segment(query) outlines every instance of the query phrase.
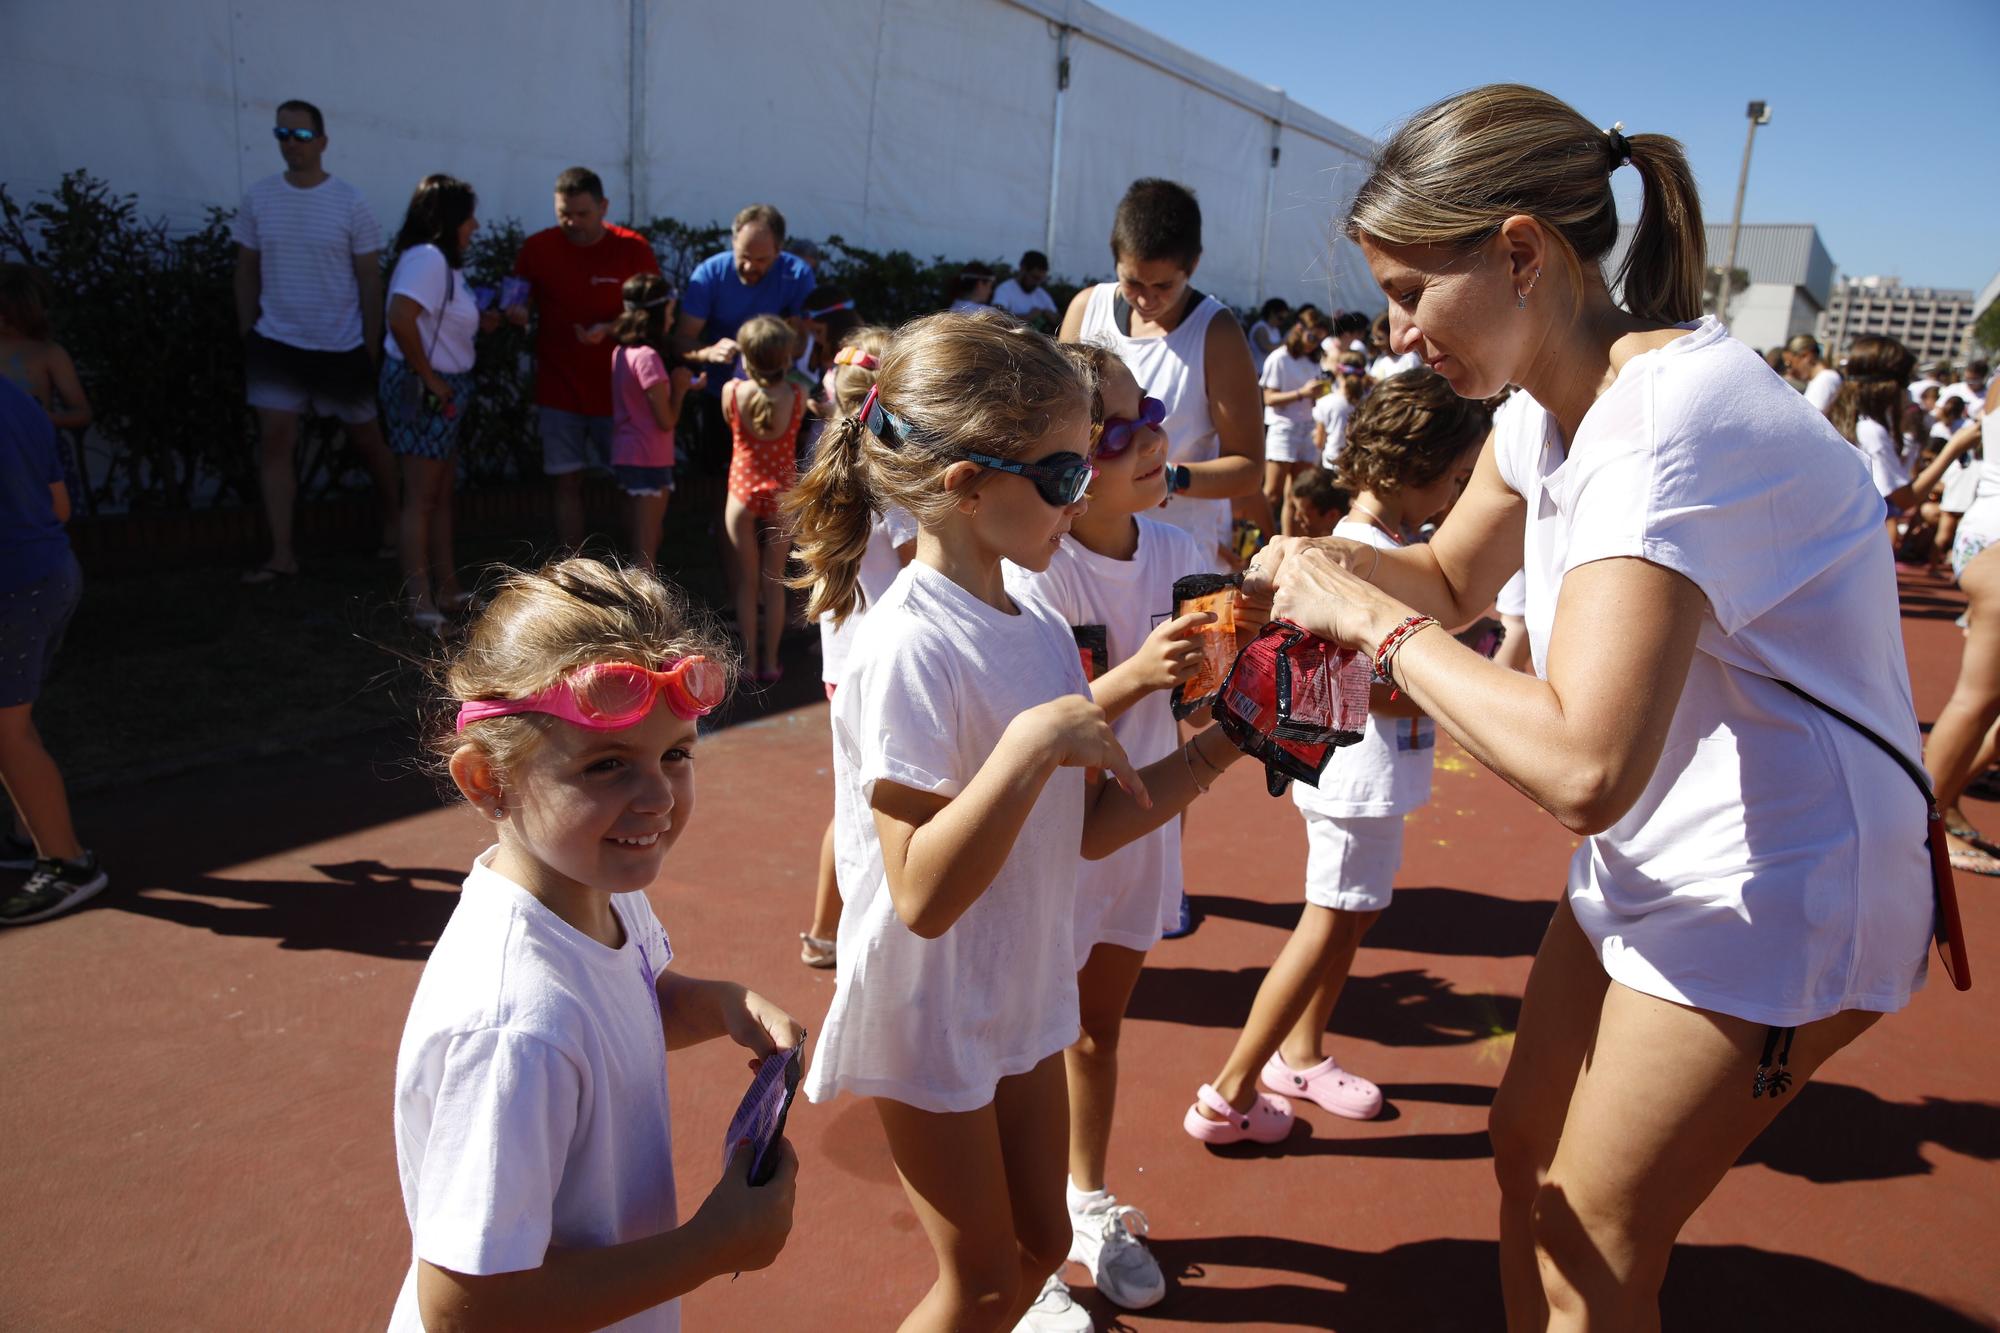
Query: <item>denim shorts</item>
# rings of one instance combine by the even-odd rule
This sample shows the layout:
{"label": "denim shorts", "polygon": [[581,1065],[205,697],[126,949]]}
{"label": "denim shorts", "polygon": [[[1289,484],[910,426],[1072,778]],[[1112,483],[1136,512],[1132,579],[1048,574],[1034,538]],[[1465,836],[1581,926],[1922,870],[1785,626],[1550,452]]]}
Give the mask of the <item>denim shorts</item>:
{"label": "denim shorts", "polygon": [[674,484],[674,468],[670,466],[649,467],[613,463],[610,469],[617,484],[625,494],[636,496],[655,496],[672,491]]}
{"label": "denim shorts", "polygon": [[553,477],[588,470],[604,471],[609,465],[613,421],[611,417],[588,416],[538,405],[538,428],[543,454],[543,473]]}
{"label": "denim shorts", "polygon": [[63,565],[43,580],[9,592],[0,592],[0,708],[35,703],[50,672],[82,590],[82,575],[73,553],[66,556]]}

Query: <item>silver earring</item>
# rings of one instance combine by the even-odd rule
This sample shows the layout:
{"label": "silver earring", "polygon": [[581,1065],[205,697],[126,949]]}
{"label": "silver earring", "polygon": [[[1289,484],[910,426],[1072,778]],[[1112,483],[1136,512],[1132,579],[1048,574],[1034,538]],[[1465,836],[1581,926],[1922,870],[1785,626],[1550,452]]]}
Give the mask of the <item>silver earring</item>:
{"label": "silver earring", "polygon": [[496,803],[491,812],[492,817],[496,820],[500,820],[505,818],[505,810],[503,806]]}
{"label": "silver earring", "polygon": [[1525,309],[1527,295],[1532,292],[1539,278],[1540,271],[1537,267],[1532,276],[1528,289],[1523,292],[1517,292],[1517,309]]}

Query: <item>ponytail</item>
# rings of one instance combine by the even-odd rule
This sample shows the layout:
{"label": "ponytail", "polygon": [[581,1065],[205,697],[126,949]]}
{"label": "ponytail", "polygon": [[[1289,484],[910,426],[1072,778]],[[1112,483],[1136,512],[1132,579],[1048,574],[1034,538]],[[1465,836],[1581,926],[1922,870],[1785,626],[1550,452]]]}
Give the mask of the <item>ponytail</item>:
{"label": "ponytail", "polygon": [[875,505],[869,493],[862,458],[865,428],[854,415],[840,417],[822,434],[809,469],[781,501],[791,525],[794,552],[805,570],[789,581],[790,586],[809,590],[807,617],[814,620],[831,612],[837,624],[855,610],[859,599],[859,571],[867,549]]}
{"label": "ponytail", "polygon": [[1647,134],[1624,140],[1632,166],[1640,173],[1644,189],[1641,210],[1630,247],[1612,285],[1622,288],[1624,307],[1636,317],[1674,324],[1693,321],[1701,317],[1707,268],[1705,237],[1695,182],[1681,145],[1672,138]]}

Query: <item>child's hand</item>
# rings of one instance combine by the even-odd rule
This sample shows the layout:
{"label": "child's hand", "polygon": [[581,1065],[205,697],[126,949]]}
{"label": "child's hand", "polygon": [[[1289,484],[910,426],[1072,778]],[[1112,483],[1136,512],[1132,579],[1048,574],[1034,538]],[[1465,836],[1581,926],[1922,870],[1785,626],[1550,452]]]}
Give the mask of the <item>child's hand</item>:
{"label": "child's hand", "polygon": [[1200,666],[1202,647],[1192,634],[1202,626],[1213,623],[1217,618],[1212,612],[1194,612],[1165,622],[1154,628],[1127,664],[1134,673],[1137,683],[1148,692],[1169,689],[1191,678]]}
{"label": "child's hand", "polygon": [[770,1266],[782,1251],[792,1226],[799,1159],[789,1142],[781,1139],[773,1148],[777,1163],[773,1177],[761,1186],[749,1185],[750,1155],[747,1146],[736,1148],[714,1188],[688,1224],[701,1227],[715,1238],[724,1271],[752,1271]]}
{"label": "child's hand", "polygon": [[530,321],[530,310],[525,304],[517,304],[506,308],[505,313],[506,319],[517,327],[526,328]]}
{"label": "child's hand", "polygon": [[1016,720],[1016,724],[1034,727],[1038,741],[1059,766],[1107,770],[1141,808],[1150,808],[1152,802],[1135,768],[1115,734],[1104,710],[1086,695],[1067,695],[1024,712]]}
{"label": "child's hand", "polygon": [[756,992],[743,988],[741,1004],[725,1006],[723,1013],[725,1026],[730,1038],[751,1052],[750,1068],[755,1071],[763,1057],[777,1050],[788,1050],[798,1045],[804,1036],[804,1029],[789,1013]]}
{"label": "child's hand", "polygon": [[498,329],[502,317],[499,311],[490,309],[480,312],[478,329],[481,334],[489,334]]}

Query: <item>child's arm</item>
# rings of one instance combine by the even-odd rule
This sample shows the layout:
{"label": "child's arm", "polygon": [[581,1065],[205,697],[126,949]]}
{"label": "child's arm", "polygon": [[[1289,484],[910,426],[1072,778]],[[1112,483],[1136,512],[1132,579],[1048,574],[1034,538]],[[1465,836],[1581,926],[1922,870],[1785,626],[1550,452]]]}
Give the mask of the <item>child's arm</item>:
{"label": "child's arm", "polygon": [[755,992],[733,982],[689,977],[665,970],[656,984],[666,1048],[676,1051],[726,1034],[758,1057],[797,1046],[804,1030],[787,1012]]}
{"label": "child's arm", "polygon": [[874,782],[871,799],[889,891],[898,916],[913,933],[932,939],[942,936],[989,886],[1006,860],[1046,782],[1058,767],[1106,768],[1136,794],[1125,799],[1142,809],[1146,793],[1101,708],[1081,695],[1068,695],[1017,715],[970,783],[951,799],[882,778]]}
{"label": "child's arm", "polygon": [[48,366],[54,401],[61,403],[60,410],[52,406],[48,414],[58,429],[82,429],[89,426],[93,418],[92,410],[69,353],[60,344],[50,344]]}
{"label": "child's arm", "polygon": [[477,1330],[595,1330],[686,1294],[721,1274],[765,1268],[777,1258],[791,1230],[798,1161],[790,1145],[780,1140],[777,1173],[763,1186],[748,1185],[748,1168],[739,1150],[695,1215],[673,1230],[619,1245],[592,1249],[550,1249],[540,1268],[482,1276],[456,1273],[419,1259],[417,1266],[418,1307],[425,1328],[433,1333],[472,1333]]}
{"label": "child's arm", "polygon": [[689,376],[684,369],[676,368],[666,377],[647,387],[645,393],[656,426],[662,430],[672,430],[676,427],[679,413]]}
{"label": "child's arm", "polygon": [[1086,809],[1082,845],[1085,859],[1099,860],[1167,823],[1210,787],[1223,771],[1245,756],[1222,732],[1219,726],[1210,725],[1166,757],[1138,771],[1138,777],[1151,797],[1149,805],[1137,803],[1124,791],[1107,783],[1098,788]]}
{"label": "child's arm", "polygon": [[1168,689],[1191,678],[1199,666],[1202,651],[1199,642],[1188,637],[1195,629],[1216,619],[1211,612],[1195,612],[1157,625],[1134,654],[1092,682],[1092,697],[1113,721],[1151,692]]}

